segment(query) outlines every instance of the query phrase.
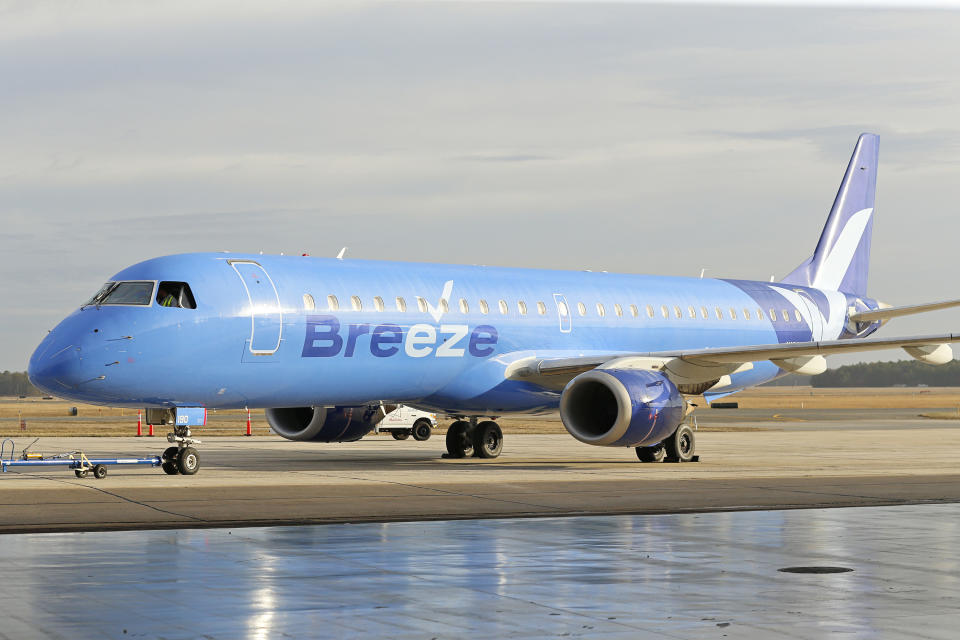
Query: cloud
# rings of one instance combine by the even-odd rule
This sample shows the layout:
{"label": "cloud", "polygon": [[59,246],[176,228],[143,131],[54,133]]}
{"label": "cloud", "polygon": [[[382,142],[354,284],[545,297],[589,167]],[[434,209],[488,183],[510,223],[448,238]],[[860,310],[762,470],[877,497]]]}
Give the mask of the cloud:
{"label": "cloud", "polygon": [[0,8],[0,217],[3,248],[0,265],[23,317],[0,336],[1,368],[22,369],[33,345],[35,326],[49,327],[126,265],[163,253],[222,249],[331,255],[347,244],[353,257],[682,274],[758,278],[788,272],[811,252],[856,136],[863,129],[881,133],[881,188],[872,280],[878,295],[896,303],[943,298],[942,273],[952,273],[957,144],[955,105],[960,103],[960,58],[951,54],[960,35],[960,15],[949,12],[606,4],[468,3],[51,3],[11,3]]}

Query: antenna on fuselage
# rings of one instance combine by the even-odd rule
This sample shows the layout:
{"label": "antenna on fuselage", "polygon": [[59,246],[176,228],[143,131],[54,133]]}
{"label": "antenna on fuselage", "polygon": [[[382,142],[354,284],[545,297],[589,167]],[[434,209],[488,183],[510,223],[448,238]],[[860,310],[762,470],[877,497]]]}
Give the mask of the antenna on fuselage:
{"label": "antenna on fuselage", "polygon": [[700,279],[703,279],[707,268],[702,268],[700,274]]}
{"label": "antenna on fuselage", "polygon": [[343,260],[346,251],[348,247],[344,246],[337,255],[335,259],[342,260]]}

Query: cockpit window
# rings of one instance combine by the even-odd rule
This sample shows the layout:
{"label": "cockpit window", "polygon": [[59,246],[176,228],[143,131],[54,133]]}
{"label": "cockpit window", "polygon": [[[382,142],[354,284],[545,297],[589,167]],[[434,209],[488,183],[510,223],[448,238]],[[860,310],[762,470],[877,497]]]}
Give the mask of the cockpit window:
{"label": "cockpit window", "polygon": [[188,283],[183,282],[178,282],[164,281],[159,284],[157,291],[156,301],[161,306],[193,309],[197,307]]}
{"label": "cockpit window", "polygon": [[154,283],[150,281],[131,281],[127,282],[107,282],[86,305],[141,305],[145,306],[150,304],[153,291]]}

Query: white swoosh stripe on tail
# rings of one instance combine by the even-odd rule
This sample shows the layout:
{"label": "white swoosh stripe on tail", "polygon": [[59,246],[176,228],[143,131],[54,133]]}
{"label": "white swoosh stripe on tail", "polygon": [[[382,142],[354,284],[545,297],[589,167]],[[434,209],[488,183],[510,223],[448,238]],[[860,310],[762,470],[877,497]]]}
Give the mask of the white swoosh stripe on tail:
{"label": "white swoosh stripe on tail", "polygon": [[868,208],[859,211],[850,216],[839,237],[824,260],[816,275],[812,287],[831,290],[838,290],[858,248],[871,215],[874,208]]}

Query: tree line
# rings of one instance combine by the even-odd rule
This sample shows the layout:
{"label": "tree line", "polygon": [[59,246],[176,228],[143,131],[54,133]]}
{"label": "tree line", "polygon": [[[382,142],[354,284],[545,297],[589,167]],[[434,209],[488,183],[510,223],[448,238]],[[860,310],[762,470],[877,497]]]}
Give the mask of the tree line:
{"label": "tree line", "polygon": [[945,365],[939,366],[930,365],[914,360],[867,363],[842,366],[825,372],[810,379],[813,387],[887,387],[899,385],[910,386],[922,385],[944,387],[960,387],[960,361],[955,360]]}
{"label": "tree line", "polygon": [[29,382],[26,372],[19,372],[3,371],[0,375],[0,396],[18,396],[22,395],[29,396],[40,396],[44,394],[40,391]]}

